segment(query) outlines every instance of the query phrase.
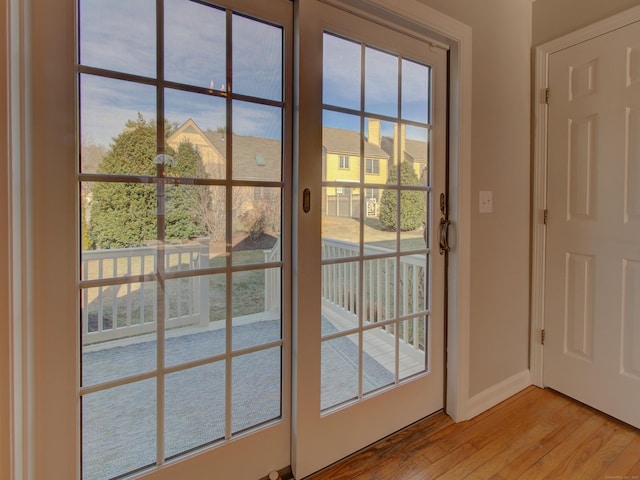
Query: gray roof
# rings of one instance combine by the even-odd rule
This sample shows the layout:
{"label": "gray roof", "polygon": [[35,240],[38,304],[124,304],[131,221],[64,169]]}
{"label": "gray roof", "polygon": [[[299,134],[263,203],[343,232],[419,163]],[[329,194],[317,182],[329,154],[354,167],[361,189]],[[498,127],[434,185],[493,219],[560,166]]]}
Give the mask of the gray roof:
{"label": "gray roof", "polygon": [[425,163],[427,162],[428,151],[427,147],[426,142],[423,141],[407,139],[405,146],[405,153],[409,154],[416,162]]}
{"label": "gray roof", "polygon": [[[428,155],[428,149],[425,141],[418,140],[406,139],[405,144],[405,148],[403,158],[407,159],[408,156],[412,161],[420,163],[427,163]],[[382,139],[382,143],[384,150],[388,152],[391,157],[393,157],[394,147],[394,139],[385,135]]]}
{"label": "gray roof", "polygon": [[[232,168],[234,172],[242,172],[242,176],[234,173],[234,180],[247,180],[280,181],[282,174],[282,144],[280,140],[261,137],[234,135],[232,136],[233,162]],[[228,139],[225,133],[206,130],[205,134],[218,151],[224,156],[226,155]]]}
{"label": "gray roof", "polygon": [[[328,152],[342,154],[357,156],[360,154],[360,134],[356,131],[341,129],[330,127],[323,127],[323,146]],[[365,156],[370,157],[388,158],[388,154],[383,149],[372,143],[365,141],[364,147],[365,151]]]}

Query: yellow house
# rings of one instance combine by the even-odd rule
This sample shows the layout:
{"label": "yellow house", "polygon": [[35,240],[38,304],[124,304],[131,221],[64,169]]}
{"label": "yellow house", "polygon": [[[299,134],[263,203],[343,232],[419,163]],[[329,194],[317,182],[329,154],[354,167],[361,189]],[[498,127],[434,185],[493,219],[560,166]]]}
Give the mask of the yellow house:
{"label": "yellow house", "polygon": [[[361,177],[360,144],[360,134],[356,131],[323,126],[323,179],[334,184],[324,189],[323,200],[323,211],[325,215],[354,217],[359,215],[361,193],[359,189],[349,185],[360,181]],[[366,209],[367,216],[378,216],[378,206],[383,186],[387,182],[389,163],[389,155],[382,149],[379,141],[380,136],[376,134],[377,142],[373,142],[369,139],[365,139],[364,144],[364,196],[367,202]]]}
{"label": "yellow house", "polygon": [[225,152],[219,150],[219,146],[214,145],[212,138],[203,131],[191,118],[184,123],[167,139],[167,145],[176,150],[182,141],[191,143],[200,154],[202,160],[205,167],[206,174],[208,178],[220,178],[224,176],[225,170]]}

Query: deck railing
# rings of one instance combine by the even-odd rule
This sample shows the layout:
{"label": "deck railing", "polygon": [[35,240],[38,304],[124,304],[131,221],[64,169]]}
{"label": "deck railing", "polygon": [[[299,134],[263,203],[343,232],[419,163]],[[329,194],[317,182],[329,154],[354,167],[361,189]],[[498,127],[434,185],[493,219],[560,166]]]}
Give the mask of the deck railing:
{"label": "deck railing", "polygon": [[[120,282],[121,277],[140,277],[157,272],[157,257],[160,250],[154,246],[116,249],[82,251],[82,280],[97,281],[98,285],[82,289],[82,336],[84,345],[149,333],[157,331],[157,282]],[[209,321],[209,285],[206,277],[191,276],[184,278],[164,280],[165,296],[166,328],[195,325],[207,326]],[[208,243],[171,245],[164,247],[165,267],[167,271],[191,270],[207,266],[209,255]]]}
{"label": "deck railing", "polygon": [[[365,259],[362,270],[364,287],[361,301],[358,292],[358,262],[329,263],[322,266],[322,300],[345,312],[345,317],[356,318],[362,312],[363,323],[383,322],[395,318],[397,302],[400,316],[413,317],[410,321],[384,326],[383,330],[393,336],[397,330],[400,340],[418,350],[425,349],[419,312],[426,312],[425,286],[426,263],[424,255],[384,256],[394,251],[382,247],[366,245],[363,253],[373,258]],[[149,275],[157,271],[157,257],[159,250],[152,247],[82,251],[83,280],[100,280],[101,285],[82,289],[82,325],[83,345],[156,332],[157,308],[156,282],[119,282],[118,278]],[[190,326],[207,326],[209,322],[209,284],[206,276],[199,275],[164,281],[165,294],[166,328]],[[208,243],[168,246],[164,247],[165,263],[167,271],[189,270],[205,267],[209,257]],[[265,272],[264,297],[264,312],[281,307],[281,277],[279,268],[267,268]],[[358,254],[359,245],[355,243],[322,238],[323,259],[347,259]],[[265,262],[279,261],[281,253],[281,244],[279,239],[271,250],[264,250]],[[399,257],[400,267],[395,268]]]}
{"label": "deck railing", "polygon": [[[396,302],[399,303],[399,316],[409,316],[426,311],[425,287],[427,268],[425,255],[400,255],[400,269],[396,269],[397,256],[384,257],[394,251],[380,246],[364,245],[364,255],[374,257],[364,260],[362,272],[363,278],[362,307],[359,305],[358,286],[358,276],[359,266],[357,262],[348,262],[330,263],[323,265],[322,295],[324,300],[356,316],[362,311],[363,323],[378,323],[395,317]],[[410,320],[401,322],[397,327],[400,340],[418,350],[424,350],[424,330],[419,314]],[[323,260],[344,259],[358,255],[359,245],[355,243],[324,238],[322,242]],[[395,329],[392,324],[383,328],[388,334],[393,334]]]}
{"label": "deck railing", "polygon": [[[269,268],[265,270],[264,301],[265,302],[264,311],[267,312],[280,309],[282,300],[281,291],[281,268]],[[281,238],[279,235],[274,245],[270,250],[264,250],[264,257],[265,263],[277,262],[281,260],[282,253],[281,244]]]}

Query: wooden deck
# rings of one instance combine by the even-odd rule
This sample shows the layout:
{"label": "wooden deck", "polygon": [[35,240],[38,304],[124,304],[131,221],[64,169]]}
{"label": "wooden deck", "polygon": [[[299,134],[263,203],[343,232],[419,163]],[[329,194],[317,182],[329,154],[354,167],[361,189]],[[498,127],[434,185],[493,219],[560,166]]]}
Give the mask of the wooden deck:
{"label": "wooden deck", "polygon": [[[395,349],[395,337],[378,328],[366,330],[369,334],[363,350],[392,374],[395,375],[396,354]],[[399,370],[399,379],[403,379],[423,371],[425,367],[425,355],[423,351],[418,350],[400,341],[398,354]],[[346,311],[325,300],[323,304],[322,315],[339,331],[348,331],[357,328],[358,324],[357,316]]]}
{"label": "wooden deck", "polygon": [[548,478],[573,480],[608,479],[640,480],[640,431],[548,389],[529,387],[510,399],[469,421],[456,424],[446,414],[438,414],[420,422],[308,478],[308,480],[384,480],[473,479],[535,480]]}

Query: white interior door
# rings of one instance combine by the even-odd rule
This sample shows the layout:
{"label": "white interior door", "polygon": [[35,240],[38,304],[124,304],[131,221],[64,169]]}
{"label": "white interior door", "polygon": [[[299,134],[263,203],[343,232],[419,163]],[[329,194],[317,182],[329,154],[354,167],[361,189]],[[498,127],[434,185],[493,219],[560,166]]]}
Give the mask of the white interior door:
{"label": "white interior door", "polygon": [[446,51],[442,48],[376,24],[322,2],[308,1],[299,4],[302,33],[299,54],[304,65],[300,74],[297,245],[296,357],[293,471],[299,479],[443,407],[444,387],[444,256],[438,250],[437,232],[441,217],[440,194],[445,195]]}
{"label": "white interior door", "polygon": [[549,67],[548,212],[545,305],[544,384],[549,386],[640,428],[640,239],[640,25],[636,23],[551,55]]}

